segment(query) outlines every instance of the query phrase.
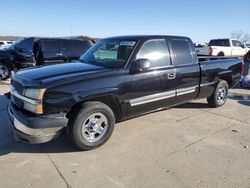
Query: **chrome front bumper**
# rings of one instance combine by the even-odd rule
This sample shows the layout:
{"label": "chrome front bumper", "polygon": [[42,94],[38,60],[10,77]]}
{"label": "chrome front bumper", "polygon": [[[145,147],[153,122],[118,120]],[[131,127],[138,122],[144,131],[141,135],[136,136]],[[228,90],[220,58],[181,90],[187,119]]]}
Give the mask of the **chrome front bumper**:
{"label": "chrome front bumper", "polygon": [[[44,143],[49,141],[53,139],[58,136],[63,128],[67,126],[68,119],[60,114],[60,116],[56,114],[52,116],[29,116],[23,112],[21,111],[16,110],[14,106],[10,103],[8,107],[8,112],[12,125],[13,135],[16,141],[21,142],[33,144]],[[47,124],[45,123],[48,122]]]}

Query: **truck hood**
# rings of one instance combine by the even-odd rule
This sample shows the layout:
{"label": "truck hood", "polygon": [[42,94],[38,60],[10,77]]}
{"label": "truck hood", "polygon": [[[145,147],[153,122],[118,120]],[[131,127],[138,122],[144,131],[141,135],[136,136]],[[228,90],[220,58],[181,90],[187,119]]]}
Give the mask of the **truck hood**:
{"label": "truck hood", "polygon": [[59,84],[63,84],[77,80],[80,80],[86,78],[86,77],[97,76],[97,73],[102,73],[110,71],[111,70],[100,66],[99,66],[83,63],[79,61],[76,62],[59,64],[58,65],[42,66],[25,69],[18,71],[15,75],[13,79],[19,82],[24,86],[28,87],[32,86],[39,87],[47,87]]}

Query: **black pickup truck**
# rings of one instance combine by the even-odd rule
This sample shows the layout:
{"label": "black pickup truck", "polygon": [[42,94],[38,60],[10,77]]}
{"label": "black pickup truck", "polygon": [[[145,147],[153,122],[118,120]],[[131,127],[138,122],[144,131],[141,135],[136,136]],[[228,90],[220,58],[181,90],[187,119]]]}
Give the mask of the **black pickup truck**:
{"label": "black pickup truck", "polygon": [[155,111],[183,103],[194,99],[207,98],[208,104],[212,107],[220,107],[226,102],[228,90],[240,81],[242,64],[242,59],[229,59],[199,62],[192,42],[189,38],[174,36],[124,36],[122,37],[114,37],[101,40],[89,49],[73,67],[70,63],[26,69],[17,72],[12,79],[10,100],[8,111],[12,124],[14,136],[17,141],[28,143],[44,143],[56,137],[65,127],[71,140],[79,149],[86,150],[95,148],[105,143],[112,134],[115,123],[147,113]]}

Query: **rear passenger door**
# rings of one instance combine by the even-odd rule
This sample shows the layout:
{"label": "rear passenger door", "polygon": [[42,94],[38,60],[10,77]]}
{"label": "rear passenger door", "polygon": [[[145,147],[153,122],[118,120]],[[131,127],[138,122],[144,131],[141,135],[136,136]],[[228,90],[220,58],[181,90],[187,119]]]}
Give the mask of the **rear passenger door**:
{"label": "rear passenger door", "polygon": [[52,64],[60,62],[64,60],[63,55],[60,50],[60,47],[59,40],[51,39],[45,39],[43,40],[42,41],[42,51],[45,65],[46,64]]}
{"label": "rear passenger door", "polygon": [[186,38],[181,38],[175,37],[177,38],[170,38],[169,40],[171,47],[171,51],[173,55],[173,63],[176,73],[175,83],[176,87],[176,103],[181,103],[187,101],[188,101],[197,97],[199,89],[200,75],[200,69],[195,51],[194,46],[190,39]]}

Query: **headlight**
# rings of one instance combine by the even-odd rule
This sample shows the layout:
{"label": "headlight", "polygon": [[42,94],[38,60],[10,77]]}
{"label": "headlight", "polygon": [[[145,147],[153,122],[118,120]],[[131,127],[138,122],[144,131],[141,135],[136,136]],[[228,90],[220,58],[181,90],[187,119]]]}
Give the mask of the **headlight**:
{"label": "headlight", "polygon": [[39,100],[43,99],[43,95],[44,95],[46,89],[26,89],[25,94],[26,97],[33,99],[41,99]]}
{"label": "headlight", "polygon": [[45,92],[46,89],[26,89],[25,93],[25,97],[27,97],[31,100],[26,100],[25,99],[23,108],[31,112],[38,114],[43,114],[43,106],[42,102],[43,96]]}

